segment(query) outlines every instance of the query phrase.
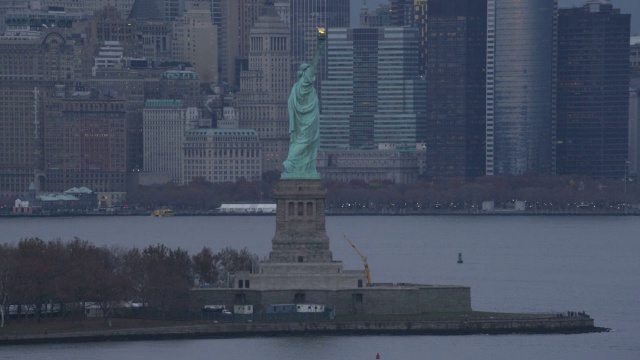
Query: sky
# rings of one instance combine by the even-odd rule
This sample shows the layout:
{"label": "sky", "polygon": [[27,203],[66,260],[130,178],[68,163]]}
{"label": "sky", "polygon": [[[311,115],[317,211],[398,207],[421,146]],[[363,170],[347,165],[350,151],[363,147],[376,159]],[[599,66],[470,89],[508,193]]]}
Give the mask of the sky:
{"label": "sky", "polygon": [[[631,22],[631,31],[632,35],[640,35],[640,0],[611,0],[615,8],[620,8],[623,13],[627,13],[632,15]],[[358,25],[358,17],[360,8],[364,0],[351,0],[351,21],[354,27]],[[559,7],[564,8],[576,6],[580,6],[586,3],[587,0],[559,0]],[[389,2],[386,0],[366,0],[370,9],[373,9],[380,4]]]}

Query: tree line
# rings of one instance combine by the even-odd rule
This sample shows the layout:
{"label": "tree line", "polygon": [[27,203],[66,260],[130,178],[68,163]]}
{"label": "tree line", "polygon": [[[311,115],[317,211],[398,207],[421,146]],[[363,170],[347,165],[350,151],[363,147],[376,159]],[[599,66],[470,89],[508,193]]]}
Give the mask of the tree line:
{"label": "tree line", "polygon": [[150,245],[142,249],[99,246],[78,238],[69,241],[55,240],[47,241],[37,238],[23,238],[16,244],[0,244],[0,325],[4,327],[10,305],[17,305],[22,314],[32,314],[36,322],[48,315],[48,309],[64,309],[60,314],[73,317],[84,316],[86,303],[97,304],[108,323],[118,307],[125,303],[139,303],[143,309],[158,312],[164,317],[171,311],[186,311],[188,307],[188,291],[195,286],[227,287],[228,275],[243,270],[250,270],[259,258],[245,248],[240,250],[227,247],[216,253],[207,246],[193,256],[182,248],[171,249],[162,244]]}
{"label": "tree line", "polygon": [[[421,211],[439,206],[443,210],[468,210],[480,207],[483,201],[490,200],[495,201],[497,207],[505,206],[517,199],[525,201],[533,208],[544,210],[572,210],[579,204],[588,204],[595,209],[604,210],[624,204],[640,204],[640,188],[638,182],[619,179],[598,179],[582,176],[523,175],[519,176],[484,176],[468,181],[457,179],[422,179],[412,184],[397,184],[389,180],[337,182],[324,182],[327,189],[327,210],[332,211]],[[277,171],[263,173],[262,181],[249,181],[241,179],[234,183],[211,183],[201,179],[184,186],[169,183],[160,185],[136,186],[129,190],[126,203],[146,212],[166,206],[178,211],[212,211],[224,203],[274,203],[272,188],[281,176]],[[0,204],[12,204],[14,199],[0,198]]]}
{"label": "tree line", "polygon": [[335,182],[326,184],[328,190],[327,207],[328,211],[421,211],[438,209],[456,211],[480,209],[483,201],[494,201],[497,207],[505,207],[517,200],[526,201],[529,209],[562,211],[574,209],[584,203],[591,209],[606,210],[640,203],[640,190],[637,183],[611,179],[595,179],[587,177],[525,175],[509,177],[487,176],[466,182],[454,179],[436,180],[421,180],[411,185],[402,185],[387,181],[374,181],[367,183],[360,181],[352,181],[348,183]]}
{"label": "tree line", "polygon": [[[640,189],[637,182],[633,182],[611,179],[598,179],[576,176],[554,176],[524,175],[507,177],[485,176],[469,181],[462,181],[458,179],[444,179],[436,180],[422,179],[412,184],[396,184],[392,181],[384,180],[367,182],[356,180],[348,182],[324,182],[327,189],[327,210],[334,211],[342,209],[346,211],[398,211],[402,210],[415,211],[430,209],[437,205],[444,210],[467,210],[480,207],[483,201],[495,201],[497,206],[505,206],[515,200],[525,200],[530,206],[542,210],[567,210],[573,208],[578,204],[588,204],[597,209],[605,209],[622,204],[640,204]],[[129,203],[141,204],[148,208],[168,206],[178,210],[212,210],[224,203],[246,203],[273,202],[272,187],[279,179],[279,174],[275,172],[264,173],[262,182],[250,182],[242,179],[235,183],[212,184],[205,181],[195,182],[185,186],[170,185],[172,184],[138,187],[126,196]]]}

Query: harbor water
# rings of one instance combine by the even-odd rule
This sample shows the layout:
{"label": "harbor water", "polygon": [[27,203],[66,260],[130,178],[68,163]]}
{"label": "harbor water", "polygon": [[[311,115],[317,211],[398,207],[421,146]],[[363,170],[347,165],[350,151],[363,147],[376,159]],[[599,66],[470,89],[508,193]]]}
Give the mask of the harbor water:
{"label": "harbor water", "polygon": [[[551,312],[584,311],[596,319],[596,326],[611,328],[611,332],[574,335],[370,336],[309,336],[291,337],[90,343],[0,347],[0,359],[254,359],[279,360],[374,359],[378,353],[384,359],[640,359],[640,216],[331,216],[326,219],[334,260],[343,260],[345,269],[363,269],[363,264],[359,256],[343,238],[345,233],[367,257],[373,282],[401,282],[462,285],[471,286],[473,310],[511,312]],[[102,246],[142,247],[159,243],[188,250],[192,254],[207,246],[217,251],[224,247],[246,248],[262,257],[269,255],[276,219],[272,216],[177,216],[168,218],[105,216],[101,217],[0,218],[0,242],[15,242],[24,237],[70,240],[75,236]],[[457,263],[460,252],[464,263]]]}

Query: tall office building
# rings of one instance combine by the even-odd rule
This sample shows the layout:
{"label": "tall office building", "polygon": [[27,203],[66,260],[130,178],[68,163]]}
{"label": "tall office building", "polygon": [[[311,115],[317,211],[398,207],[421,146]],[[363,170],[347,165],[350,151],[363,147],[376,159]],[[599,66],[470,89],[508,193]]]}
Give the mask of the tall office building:
{"label": "tall office building", "polygon": [[632,78],[636,78],[640,77],[640,36],[632,36],[631,39],[630,54],[630,58],[631,74]]}
{"label": "tall office building", "polygon": [[636,183],[639,180],[638,175],[640,171],[640,81],[632,81],[632,85],[629,90],[629,150],[627,176],[631,179],[635,179]]}
{"label": "tall office building", "polygon": [[74,92],[73,96],[65,96],[64,91],[57,91],[44,97],[44,162],[45,180],[40,189],[60,193],[72,187],[87,187],[96,192],[126,192],[127,156],[126,109],[125,100],[101,96],[96,90],[91,91]]}
{"label": "tall office building", "polygon": [[146,100],[143,115],[144,172],[168,175],[171,180],[177,184],[181,184],[183,168],[183,148],[186,132],[197,127],[199,117],[197,108],[185,107],[181,100],[152,100]]}
{"label": "tall office building", "polygon": [[414,4],[410,22],[407,26],[411,26],[417,28],[419,32],[419,58],[420,74],[422,75],[426,74],[427,58],[428,29],[430,25],[430,20],[428,17],[431,4],[431,0],[414,0]]}
{"label": "tall office building", "polygon": [[[350,5],[349,1],[341,0],[291,0],[290,5],[290,28],[292,52],[292,66],[295,70],[300,64],[311,61],[315,52],[317,45],[317,27],[323,27],[328,28],[330,33],[332,28],[345,28],[350,26]],[[321,81],[325,76],[325,70],[322,66],[318,73]],[[294,70],[292,74],[296,74]]]}
{"label": "tall office building", "polygon": [[241,72],[241,84],[240,91],[237,95],[237,103],[241,128],[250,129],[255,129],[263,147],[262,154],[262,171],[282,170],[282,163],[288,154],[289,138],[289,120],[287,106],[287,102],[291,86],[291,71],[290,60],[291,48],[288,28],[278,15],[275,8],[272,4],[268,4],[264,7],[263,12],[251,30],[249,56],[248,60],[249,70]]}
{"label": "tall office building", "polygon": [[414,16],[414,0],[389,0],[391,11],[390,17],[391,19],[391,26],[410,26],[413,24]]}
{"label": "tall office building", "polygon": [[249,46],[250,37],[250,33],[255,23],[262,14],[262,10],[265,4],[265,0],[238,0],[237,4],[238,8],[239,20],[238,18],[239,41],[237,45],[239,49],[239,58],[247,58],[248,56],[250,45]]}
{"label": "tall office building", "polygon": [[220,82],[228,84],[234,87],[238,86],[235,61],[239,54],[239,49],[238,45],[239,39],[239,9],[236,0],[212,0],[211,7],[213,24],[218,28],[218,77]]}
{"label": "tall office building", "polygon": [[172,56],[174,60],[187,61],[200,76],[202,82],[209,83],[218,83],[217,32],[217,27],[213,25],[209,6],[202,6],[201,1],[186,0],[186,10],[183,15],[172,22],[173,26],[172,33]]}
{"label": "tall office building", "polygon": [[488,0],[487,9],[486,137],[486,175],[516,175],[528,173],[537,173],[544,174],[553,172],[553,152],[555,117],[555,103],[557,11],[557,0]]}
{"label": "tall office building", "polygon": [[81,38],[72,36],[59,29],[47,29],[37,37],[28,39],[7,37],[0,40],[0,194],[25,194],[37,171],[42,169],[41,155],[42,151],[42,98],[44,91],[54,83],[77,81],[90,73],[91,62],[85,59],[87,49]]}
{"label": "tall office building", "polygon": [[389,5],[380,5],[371,12],[365,0],[360,10],[359,16],[360,20],[359,27],[391,27],[391,13]]}
{"label": "tall office building", "polygon": [[448,178],[471,179],[485,174],[485,117],[486,21],[487,11],[486,2],[473,0],[429,0],[428,16],[429,22],[426,45],[427,111],[427,129],[426,134],[427,156],[427,175],[436,178]]}
{"label": "tall office building", "polygon": [[581,8],[561,9],[559,13],[558,48],[558,114],[557,137],[557,173],[562,174],[572,174],[603,178],[613,178],[622,179],[625,175],[628,156],[629,89],[630,15],[622,14],[607,1],[590,1]]}
{"label": "tall office building", "polygon": [[419,127],[425,123],[425,107],[426,85],[424,79],[418,75],[418,30],[408,27],[388,27],[386,28],[336,28],[328,32],[327,57],[328,78],[322,83],[323,98],[320,125],[321,147],[325,149],[376,149],[382,144],[393,144],[399,147],[415,146],[422,136],[424,130]]}

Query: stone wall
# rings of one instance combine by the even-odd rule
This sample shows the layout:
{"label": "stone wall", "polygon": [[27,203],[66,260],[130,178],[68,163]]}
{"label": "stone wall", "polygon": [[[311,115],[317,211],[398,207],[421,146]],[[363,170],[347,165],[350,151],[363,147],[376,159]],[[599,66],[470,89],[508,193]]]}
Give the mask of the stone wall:
{"label": "stone wall", "polygon": [[190,307],[192,311],[200,311],[204,305],[225,305],[228,309],[238,304],[249,304],[254,305],[254,311],[258,313],[265,312],[268,304],[307,303],[322,304],[335,310],[336,314],[416,314],[424,312],[462,312],[471,311],[470,287],[457,286],[430,286],[410,285],[402,286],[367,287],[337,290],[307,290],[303,289],[281,290],[221,289],[193,289],[190,293]]}

